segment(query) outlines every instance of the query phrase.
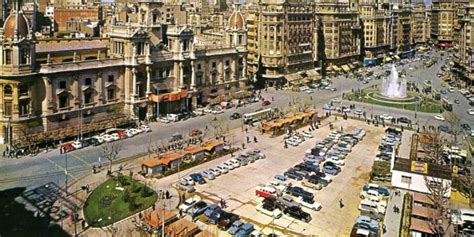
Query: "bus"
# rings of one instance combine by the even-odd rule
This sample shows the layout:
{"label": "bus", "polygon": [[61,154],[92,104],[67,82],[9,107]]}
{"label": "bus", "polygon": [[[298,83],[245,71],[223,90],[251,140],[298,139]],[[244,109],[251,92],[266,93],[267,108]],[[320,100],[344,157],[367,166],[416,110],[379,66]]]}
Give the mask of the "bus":
{"label": "bus", "polygon": [[258,121],[272,117],[273,117],[275,112],[277,112],[278,111],[274,108],[268,108],[266,109],[258,110],[254,112],[250,113],[247,113],[243,115],[243,120],[244,124],[251,124]]}
{"label": "bus", "polygon": [[452,111],[453,110],[453,106],[451,102],[446,98],[442,98],[442,105],[444,109],[448,111]]}

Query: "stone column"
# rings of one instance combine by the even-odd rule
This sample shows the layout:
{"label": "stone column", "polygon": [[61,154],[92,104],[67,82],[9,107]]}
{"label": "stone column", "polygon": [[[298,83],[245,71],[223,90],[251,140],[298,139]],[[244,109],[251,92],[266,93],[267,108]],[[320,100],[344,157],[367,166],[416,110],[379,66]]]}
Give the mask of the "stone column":
{"label": "stone column", "polygon": [[136,69],[134,68],[132,68],[132,98],[135,98],[137,96],[136,89],[137,82],[136,79]]}
{"label": "stone column", "polygon": [[147,95],[151,94],[151,68],[148,64],[146,67],[146,73],[147,77],[146,84],[146,93]]}
{"label": "stone column", "polygon": [[179,80],[180,78],[179,88],[183,87],[184,85],[183,64],[182,62],[179,62]]}
{"label": "stone column", "polygon": [[75,81],[77,85],[77,94],[75,95],[76,97],[76,101],[75,99],[77,108],[78,110],[81,106],[82,102],[82,96],[81,85],[79,76],[75,75],[77,76],[74,76]]}
{"label": "stone column", "polygon": [[196,85],[195,67],[194,63],[196,62],[192,61],[191,62],[191,88],[194,89],[195,89]]}
{"label": "stone column", "polygon": [[243,58],[242,57],[243,61],[242,59],[243,65],[242,78],[247,78],[247,60],[245,54]]}

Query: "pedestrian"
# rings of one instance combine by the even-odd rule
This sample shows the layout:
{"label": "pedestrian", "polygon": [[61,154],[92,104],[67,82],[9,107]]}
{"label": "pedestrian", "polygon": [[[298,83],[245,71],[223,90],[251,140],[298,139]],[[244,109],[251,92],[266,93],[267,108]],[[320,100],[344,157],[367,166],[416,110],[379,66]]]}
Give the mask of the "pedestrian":
{"label": "pedestrian", "polygon": [[272,101],[274,101],[274,97],[271,97]]}
{"label": "pedestrian", "polygon": [[247,143],[250,143],[250,139],[248,135],[246,138],[247,139]]}
{"label": "pedestrian", "polygon": [[184,203],[185,199],[185,194],[183,193],[181,197],[183,198],[181,198]]}
{"label": "pedestrian", "polygon": [[165,193],[166,199],[169,199],[170,198],[170,194],[168,190],[167,189]]}
{"label": "pedestrian", "polygon": [[183,216],[183,212],[181,208],[179,211],[179,217],[181,218]]}
{"label": "pedestrian", "polygon": [[395,204],[393,207],[393,212],[396,213],[397,213],[397,208]]}
{"label": "pedestrian", "polygon": [[245,130],[246,133],[248,133],[248,127],[246,127]]}
{"label": "pedestrian", "polygon": [[242,143],[242,149],[245,149],[245,143]]}
{"label": "pedestrian", "polygon": [[311,95],[310,98],[311,102],[313,98],[312,97]]}
{"label": "pedestrian", "polygon": [[256,136],[254,136],[254,142],[257,143],[258,141]]}
{"label": "pedestrian", "polygon": [[206,125],[205,128],[205,130],[208,130],[208,125]]}
{"label": "pedestrian", "polygon": [[224,136],[222,136],[223,140],[224,143],[226,141],[226,137]]}
{"label": "pedestrian", "polygon": [[154,203],[152,206],[152,210],[155,211],[156,207]]}
{"label": "pedestrian", "polygon": [[339,200],[339,204],[340,208],[343,208],[344,206],[342,198]]}

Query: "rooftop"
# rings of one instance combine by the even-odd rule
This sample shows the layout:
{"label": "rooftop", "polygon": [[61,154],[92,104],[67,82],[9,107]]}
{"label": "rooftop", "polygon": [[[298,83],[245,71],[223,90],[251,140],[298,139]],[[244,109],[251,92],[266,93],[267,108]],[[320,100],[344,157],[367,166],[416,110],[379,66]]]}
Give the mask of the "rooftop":
{"label": "rooftop", "polygon": [[401,171],[411,173],[419,174],[432,177],[446,179],[451,180],[452,175],[451,168],[448,166],[441,165],[424,162],[413,161],[409,159],[397,158],[394,165],[393,170]]}
{"label": "rooftop", "polygon": [[41,43],[36,45],[36,52],[39,53],[47,53],[67,51],[77,51],[86,50],[103,49],[107,49],[107,47],[106,43],[100,40],[80,40],[76,41],[57,41],[53,42]]}

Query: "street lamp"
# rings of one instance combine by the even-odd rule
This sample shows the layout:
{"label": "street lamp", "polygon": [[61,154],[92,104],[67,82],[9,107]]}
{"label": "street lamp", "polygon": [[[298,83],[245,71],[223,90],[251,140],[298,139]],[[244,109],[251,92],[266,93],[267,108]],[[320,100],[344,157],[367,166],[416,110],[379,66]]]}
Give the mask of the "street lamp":
{"label": "street lamp", "polygon": [[66,196],[69,196],[68,189],[68,172],[67,168],[68,170],[67,161],[67,153],[65,153],[65,171],[64,169],[65,177],[65,188]]}

